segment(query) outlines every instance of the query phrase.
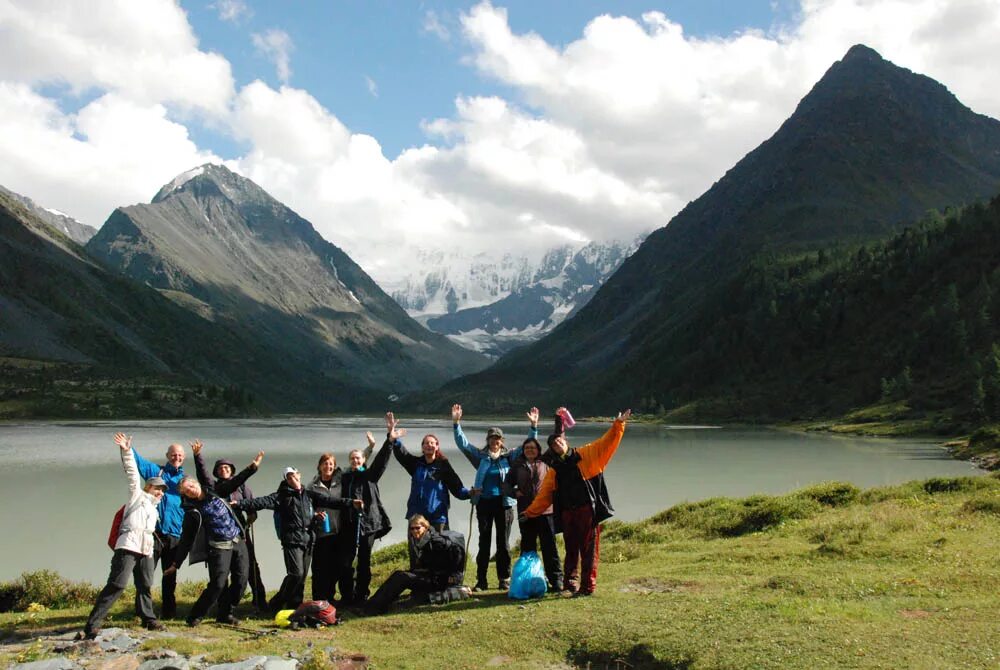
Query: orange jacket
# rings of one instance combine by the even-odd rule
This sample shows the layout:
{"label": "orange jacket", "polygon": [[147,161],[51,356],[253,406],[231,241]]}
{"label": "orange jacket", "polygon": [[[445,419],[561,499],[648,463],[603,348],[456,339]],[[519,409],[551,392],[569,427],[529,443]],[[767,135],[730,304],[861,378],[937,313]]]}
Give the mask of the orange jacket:
{"label": "orange jacket", "polygon": [[[616,419],[607,432],[597,440],[575,450],[580,457],[577,467],[585,480],[593,477],[602,472],[609,462],[617,449],[623,436],[625,428],[625,422]],[[532,504],[524,511],[524,515],[531,518],[541,515],[553,502],[554,494],[558,487],[555,470],[550,468]]]}

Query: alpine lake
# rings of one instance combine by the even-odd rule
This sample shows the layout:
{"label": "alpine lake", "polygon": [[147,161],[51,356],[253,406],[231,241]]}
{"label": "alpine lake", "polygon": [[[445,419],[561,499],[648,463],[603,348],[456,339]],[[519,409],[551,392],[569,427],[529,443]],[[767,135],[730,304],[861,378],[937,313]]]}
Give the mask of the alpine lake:
{"label": "alpine lake", "polygon": [[[127,500],[127,487],[113,435],[118,430],[134,436],[133,447],[146,458],[162,465],[167,445],[178,442],[186,446],[185,473],[194,476],[194,464],[188,444],[196,438],[205,442],[204,456],[209,467],[220,457],[230,458],[242,469],[261,449],[266,453],[261,468],[247,483],[257,496],[275,491],[286,465],[300,469],[304,483],[311,480],[320,454],[329,450],[345,468],[349,450],[366,446],[365,431],[372,431],[380,447],[385,431],[382,417],[320,418],[235,419],[5,423],[0,426],[0,492],[0,528],[4,537],[0,566],[0,580],[10,580],[25,572],[51,568],[67,578],[101,584],[106,578],[111,553],[106,541],[114,512]],[[973,475],[981,472],[969,463],[953,460],[935,441],[855,438],[764,429],[714,428],[631,424],[605,475],[618,520],[640,520],[678,503],[720,496],[741,497],[756,493],[779,494],[824,481],[847,481],[863,488],[937,476]],[[423,434],[435,433],[466,486],[473,485],[474,470],[454,444],[450,419],[401,419],[401,426],[409,429],[404,444],[416,454]],[[383,502],[394,529],[374,549],[405,539],[405,508],[410,478],[392,457],[379,486]],[[276,588],[285,572],[270,512],[264,511],[253,527],[258,559],[267,588]],[[482,445],[488,425],[501,425],[510,447],[518,446],[527,434],[527,421],[494,424],[468,419],[462,426],[473,445]],[[567,435],[572,446],[580,446],[600,436],[609,425],[581,422]],[[451,528],[470,533],[470,503],[452,500]],[[208,575],[203,564],[180,569],[179,580],[203,581]],[[514,527],[511,544],[516,547],[518,531]],[[471,552],[474,557],[476,537],[473,531]]]}

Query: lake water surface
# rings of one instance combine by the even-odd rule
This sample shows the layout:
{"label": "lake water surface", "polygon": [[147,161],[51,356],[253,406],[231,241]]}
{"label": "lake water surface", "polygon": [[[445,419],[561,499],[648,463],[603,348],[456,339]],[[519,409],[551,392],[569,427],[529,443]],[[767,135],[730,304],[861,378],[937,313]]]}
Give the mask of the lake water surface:
{"label": "lake water surface", "polygon": [[[275,491],[284,467],[291,464],[303,471],[303,480],[311,479],[320,452],[332,451],[343,467],[348,451],[365,446],[364,432],[371,429],[380,445],[385,428],[381,418],[355,418],[38,423],[0,424],[0,531],[4,540],[0,561],[0,580],[9,580],[24,572],[48,567],[70,578],[104,583],[111,554],[105,543],[113,514],[127,499],[127,489],[113,435],[118,429],[134,436],[133,445],[141,455],[160,464],[169,443],[202,439],[209,466],[219,457],[231,458],[242,469],[261,448],[266,452],[261,469],[248,483],[258,496]],[[722,495],[740,497],[755,493],[781,493],[822,481],[841,480],[867,487],[935,476],[978,474],[971,464],[953,460],[935,443],[913,440],[883,440],[814,435],[759,429],[700,429],[631,425],[605,476],[619,520],[639,520],[677,503]],[[383,503],[393,522],[393,531],[375,547],[404,540],[409,478],[393,458],[380,485]],[[472,486],[475,471],[454,445],[450,420],[404,420],[401,425],[410,429],[405,444],[416,454],[423,434],[436,433],[466,486]],[[267,587],[275,589],[284,573],[280,549],[268,511],[256,525],[259,558]],[[604,433],[607,424],[579,424],[569,434],[571,445],[580,446]],[[470,504],[457,500],[452,508],[452,527],[468,534]],[[509,446],[518,445],[527,431],[527,423],[501,423]],[[487,423],[466,420],[462,425],[473,444],[482,444]],[[208,572],[202,565],[182,568],[179,579],[204,580]],[[193,477],[194,468],[189,449],[185,470]]]}

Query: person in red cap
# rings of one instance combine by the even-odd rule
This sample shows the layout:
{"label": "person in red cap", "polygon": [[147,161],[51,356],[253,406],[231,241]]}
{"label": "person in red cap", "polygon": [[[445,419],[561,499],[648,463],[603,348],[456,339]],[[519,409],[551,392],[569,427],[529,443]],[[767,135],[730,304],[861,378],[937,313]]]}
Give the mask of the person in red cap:
{"label": "person in red cap", "polygon": [[534,500],[521,516],[528,519],[538,517],[554,504],[562,524],[566,553],[564,560],[564,593],[583,596],[592,595],[596,587],[600,529],[599,523],[612,514],[602,473],[620,444],[631,411],[627,409],[618,415],[609,429],[602,437],[582,447],[571,448],[564,435],[562,411],[556,411],[556,430],[548,438],[549,451],[546,455],[550,468]]}

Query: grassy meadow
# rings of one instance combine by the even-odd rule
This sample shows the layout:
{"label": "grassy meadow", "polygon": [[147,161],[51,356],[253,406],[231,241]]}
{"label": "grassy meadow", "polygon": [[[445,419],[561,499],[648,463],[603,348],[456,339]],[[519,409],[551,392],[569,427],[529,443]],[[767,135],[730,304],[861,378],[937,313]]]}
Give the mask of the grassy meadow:
{"label": "grassy meadow", "polygon": [[[191,631],[180,622],[169,623],[176,637],[146,639],[145,650],[167,649],[220,662],[260,654],[295,654],[309,668],[332,668],[362,655],[373,668],[854,668],[1000,668],[1000,640],[995,636],[1000,609],[1000,478],[984,476],[935,479],[861,491],[848,484],[826,483],[784,495],[737,499],[719,498],[678,505],[639,523],[610,522],[604,525],[597,595],[590,598],[513,601],[497,591],[456,604],[397,609],[387,616],[368,618],[347,614],[339,627],[316,631],[284,631],[260,637],[207,624]],[[51,644],[37,636],[82,627],[90,603],[73,605],[69,587],[48,585],[37,576],[33,583],[10,582],[2,586],[0,602],[23,611],[0,614],[6,644],[0,647],[0,664],[52,656]],[[376,554],[375,586],[405,561],[405,546],[396,545]],[[108,624],[137,628],[128,593],[119,602]],[[202,585],[188,582],[181,589],[182,612],[194,601]],[[249,628],[267,628],[267,622],[247,619]],[[45,598],[65,607],[44,609]]]}

